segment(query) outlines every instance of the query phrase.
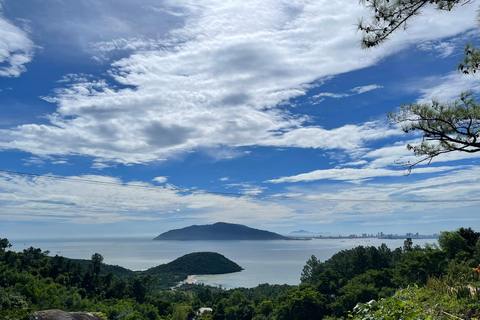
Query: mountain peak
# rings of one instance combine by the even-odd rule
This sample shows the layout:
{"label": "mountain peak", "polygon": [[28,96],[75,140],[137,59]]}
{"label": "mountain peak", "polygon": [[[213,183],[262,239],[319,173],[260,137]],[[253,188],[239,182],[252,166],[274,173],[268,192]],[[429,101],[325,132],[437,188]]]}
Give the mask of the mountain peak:
{"label": "mountain peak", "polygon": [[245,225],[222,222],[218,222],[210,225],[194,225],[180,229],[171,230],[161,234],[153,240],[288,240],[289,238],[273,232],[251,228]]}

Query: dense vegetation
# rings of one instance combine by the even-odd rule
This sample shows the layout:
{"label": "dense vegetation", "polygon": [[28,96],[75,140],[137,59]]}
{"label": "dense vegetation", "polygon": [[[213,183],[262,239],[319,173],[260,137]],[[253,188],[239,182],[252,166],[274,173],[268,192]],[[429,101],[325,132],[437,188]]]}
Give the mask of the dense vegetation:
{"label": "dense vegetation", "polygon": [[470,229],[463,228],[450,232],[442,232],[438,246],[415,247],[408,238],[402,248],[391,249],[384,245],[377,247],[359,247],[339,252],[323,262],[312,256],[307,262],[301,275],[300,286],[272,285],[264,284],[252,289],[225,290],[201,285],[185,285],[174,290],[162,286],[161,278],[151,275],[117,275],[112,272],[104,274],[101,254],[94,254],[86,267],[76,261],[56,256],[50,257],[40,249],[30,248],[18,253],[8,250],[8,239],[0,240],[0,314],[2,319],[23,319],[34,311],[55,308],[68,311],[93,311],[103,315],[107,319],[192,319],[199,307],[211,307],[214,312],[196,318],[204,320],[271,320],[346,319],[471,319],[480,318],[480,296],[475,292],[479,285],[480,234]]}
{"label": "dense vegetation", "polygon": [[142,273],[144,274],[157,275],[161,275],[166,273],[173,274],[183,274],[187,275],[206,274],[221,274],[238,272],[242,270],[242,267],[220,254],[212,252],[197,252],[195,253],[187,254],[169,263],[148,269]]}

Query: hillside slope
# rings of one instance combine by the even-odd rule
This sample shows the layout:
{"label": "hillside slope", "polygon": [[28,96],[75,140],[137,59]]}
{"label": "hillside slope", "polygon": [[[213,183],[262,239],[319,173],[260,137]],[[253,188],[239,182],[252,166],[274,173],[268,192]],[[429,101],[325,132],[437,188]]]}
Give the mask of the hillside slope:
{"label": "hillside slope", "polygon": [[169,263],[151,268],[141,273],[144,274],[150,275],[177,274],[196,275],[205,274],[221,274],[238,272],[244,269],[234,262],[228,259],[224,256],[218,253],[210,252],[197,252],[195,253],[187,254]]}
{"label": "hillside slope", "polygon": [[171,230],[161,234],[152,240],[288,240],[289,238],[273,232],[251,228],[244,225],[219,222],[211,225],[195,225],[179,229]]}

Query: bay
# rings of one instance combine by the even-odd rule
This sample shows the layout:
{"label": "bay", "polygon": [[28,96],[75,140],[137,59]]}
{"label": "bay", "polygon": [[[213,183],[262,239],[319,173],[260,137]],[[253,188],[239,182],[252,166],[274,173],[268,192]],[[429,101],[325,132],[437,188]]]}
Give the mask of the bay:
{"label": "bay", "polygon": [[[262,283],[298,285],[303,267],[311,255],[315,255],[319,260],[324,261],[339,251],[360,246],[380,246],[383,242],[391,249],[403,246],[404,239],[331,239],[256,241],[154,241],[144,238],[125,238],[121,239],[53,239],[43,240],[21,239],[8,239],[14,245],[10,250],[19,251],[32,246],[50,251],[50,256],[58,255],[70,258],[89,260],[94,253],[100,253],[104,258],[104,263],[121,266],[133,270],[144,270],[162,264],[170,262],[183,255],[194,252],[217,252],[232,260],[244,268],[241,272],[231,274],[215,275],[195,275],[194,280],[208,285],[219,286],[228,289],[239,287],[254,287]],[[436,243],[435,239],[414,240],[414,244]]]}

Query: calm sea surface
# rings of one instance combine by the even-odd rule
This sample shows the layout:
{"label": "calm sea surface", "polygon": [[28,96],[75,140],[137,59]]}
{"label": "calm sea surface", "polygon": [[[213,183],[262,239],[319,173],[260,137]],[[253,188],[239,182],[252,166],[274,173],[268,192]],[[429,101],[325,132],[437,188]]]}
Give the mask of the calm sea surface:
{"label": "calm sea surface", "polygon": [[[326,260],[338,251],[359,246],[380,246],[383,242],[392,249],[403,246],[403,240],[371,239],[328,239],[301,241],[287,241],[283,240],[271,241],[155,241],[143,238],[128,238],[127,239],[45,240],[8,239],[13,245],[11,250],[20,251],[31,246],[50,251],[50,256],[58,255],[70,258],[90,259],[93,253],[101,253],[104,258],[104,263],[118,265],[133,270],[143,270],[161,264],[167,263],[185,254],[196,252],[218,252],[237,263],[245,269],[241,272],[222,275],[201,275],[194,277],[197,282],[225,288],[246,287],[254,287],[263,283],[296,285],[300,283],[300,274],[306,262],[312,254],[322,261]],[[435,239],[427,240],[415,240],[414,244],[436,243]]]}

